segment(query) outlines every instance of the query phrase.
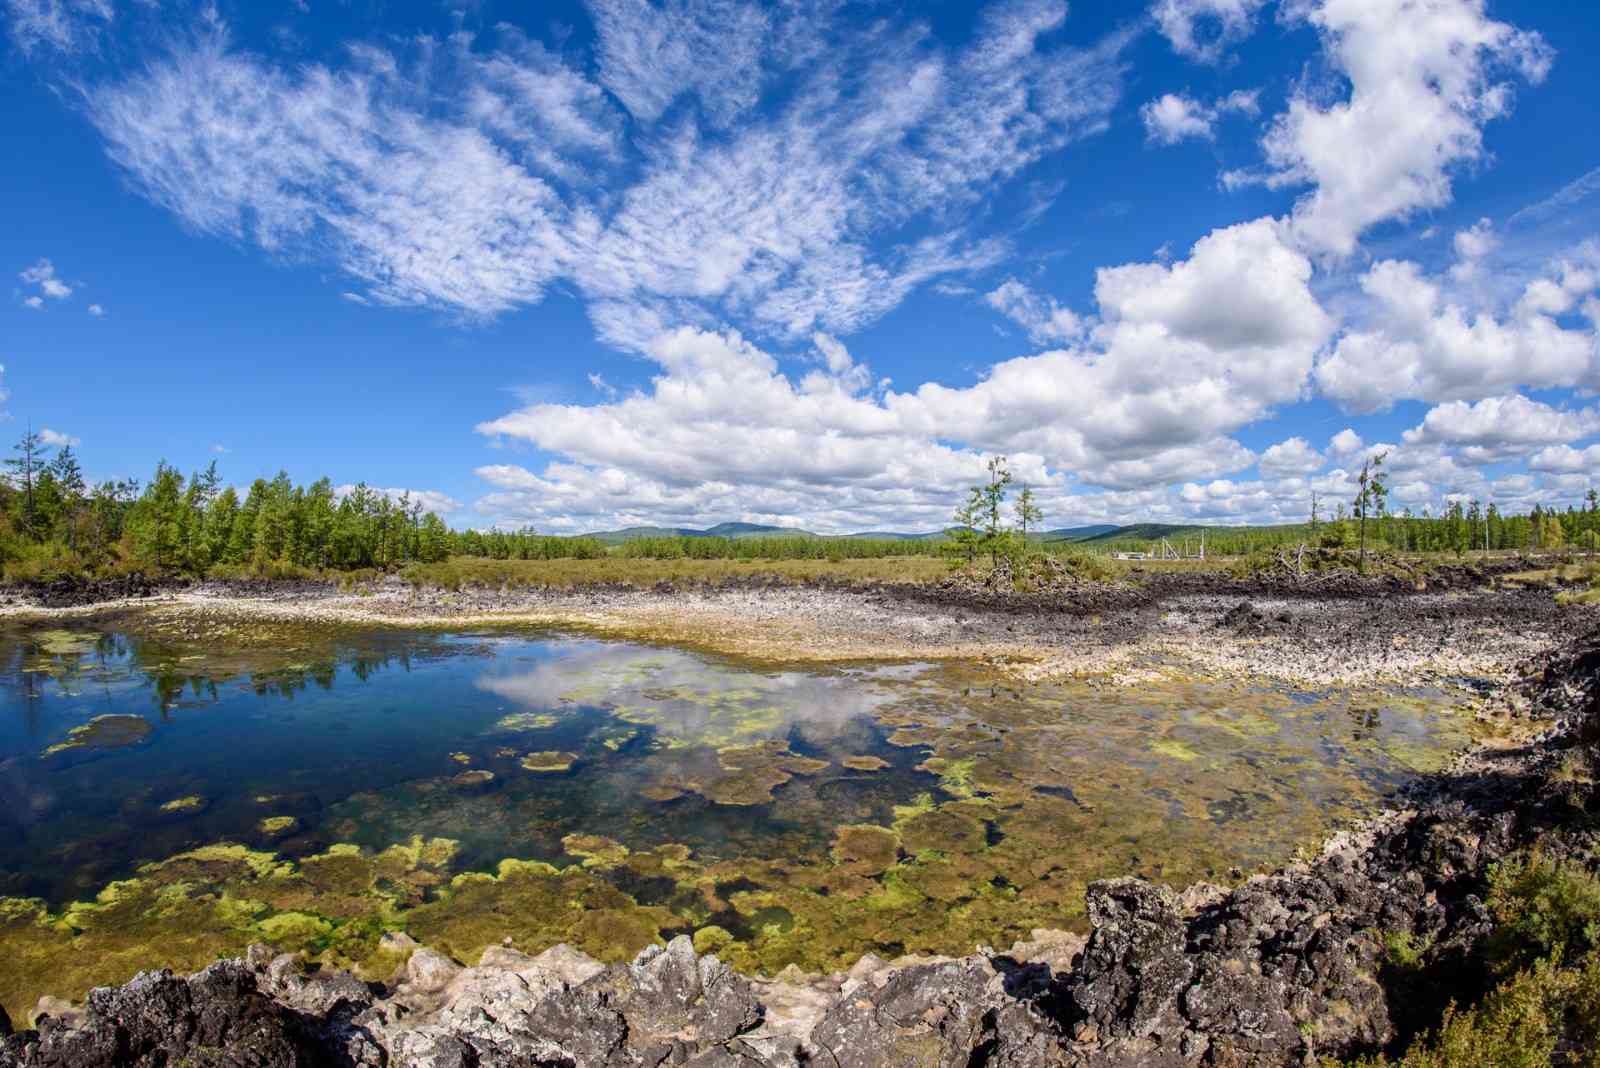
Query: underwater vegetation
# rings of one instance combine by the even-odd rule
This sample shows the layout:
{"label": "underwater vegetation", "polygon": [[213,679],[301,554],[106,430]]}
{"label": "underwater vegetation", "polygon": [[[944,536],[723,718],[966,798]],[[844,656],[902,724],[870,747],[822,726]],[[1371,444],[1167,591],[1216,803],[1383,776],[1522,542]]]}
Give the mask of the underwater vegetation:
{"label": "underwater vegetation", "polygon": [[[190,970],[257,940],[383,979],[398,963],[378,948],[385,931],[400,931],[466,962],[504,940],[529,953],[564,940],[603,960],[620,960],[682,932],[745,972],[846,968],[865,952],[958,954],[1027,937],[1035,927],[1081,927],[1087,882],[1133,872],[1179,885],[1278,863],[1469,739],[1462,718],[1438,692],[1309,693],[1157,674],[1135,690],[1076,683],[1002,686],[981,664],[947,664],[799,671],[636,646],[522,636],[419,637],[414,650],[387,635],[377,646],[401,671],[373,674],[376,652],[342,631],[334,642],[288,634],[289,650],[238,675],[249,651],[222,642],[213,679],[210,645],[112,635],[50,642],[98,662],[106,686],[90,698],[71,690],[15,708],[65,711],[36,730],[0,731],[0,791],[16,789],[29,848],[1,853],[0,1004],[21,1020],[43,992],[73,997],[156,964]],[[94,767],[55,766],[39,757],[51,745],[97,754]],[[160,718],[103,709],[156,697]],[[159,682],[165,671],[183,671],[182,698]],[[291,670],[316,683],[310,690],[282,686]],[[99,789],[103,808],[74,810]],[[22,660],[45,655],[32,635]]]}

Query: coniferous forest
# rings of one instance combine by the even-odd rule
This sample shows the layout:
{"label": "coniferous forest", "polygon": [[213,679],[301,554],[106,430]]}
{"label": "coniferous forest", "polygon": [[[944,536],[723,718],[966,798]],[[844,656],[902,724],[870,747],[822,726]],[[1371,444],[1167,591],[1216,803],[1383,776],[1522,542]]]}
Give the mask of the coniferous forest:
{"label": "coniferous forest", "polygon": [[[956,547],[942,539],[822,538],[813,536],[647,537],[610,547],[596,538],[543,535],[531,530],[454,530],[409,494],[392,495],[360,484],[339,494],[328,477],[302,486],[285,473],[254,481],[243,494],[225,482],[216,462],[187,475],[163,461],[146,482],[130,479],[89,482],[73,447],[52,448],[30,431],[11,450],[0,485],[0,568],[9,582],[120,574],[284,577],[323,571],[386,570],[461,556],[500,560],[595,559],[609,554],[650,559],[836,559],[941,554]],[[1434,514],[1376,509],[1368,521],[1369,544],[1401,552],[1454,554],[1485,550],[1589,550],[1600,548],[1600,502],[1592,490],[1582,508],[1535,507],[1525,514],[1504,514],[1491,503],[1453,501]],[[1358,528],[1342,503],[1325,520],[1276,526],[1203,528],[1210,556],[1246,555],[1259,549],[1298,543],[1354,547]],[[1035,534],[1024,543],[1034,550],[1092,552],[1150,549],[1164,537],[1197,539],[1202,527],[1131,527],[1087,540],[1048,541]]]}

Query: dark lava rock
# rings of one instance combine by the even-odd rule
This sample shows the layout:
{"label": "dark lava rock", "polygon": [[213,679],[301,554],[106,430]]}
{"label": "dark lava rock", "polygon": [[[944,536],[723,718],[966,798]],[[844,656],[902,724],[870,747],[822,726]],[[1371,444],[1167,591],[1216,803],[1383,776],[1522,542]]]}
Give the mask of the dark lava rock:
{"label": "dark lava rock", "polygon": [[253,973],[241,961],[222,961],[185,980],[165,971],[142,973],[120,988],[98,988],[90,993],[85,1018],[76,1028],[45,1019],[39,1031],[11,1036],[0,1050],[0,1065],[21,1065],[30,1068],[164,1068],[169,1065],[216,1066],[250,1066],[254,1068],[307,1068],[324,1063],[298,1015],[258,991]]}
{"label": "dark lava rock", "polygon": [[12,1034],[12,1025],[8,1015],[3,1006],[0,1006],[0,1038],[6,1037]]}
{"label": "dark lava rock", "polygon": [[1002,1068],[1029,1068],[1066,1063],[1060,1030],[1033,1002],[1012,995],[1017,982],[984,958],[968,958],[956,961],[912,967],[898,971],[879,988],[861,987],[843,996],[812,1030],[813,1062],[847,1068],[962,1068],[973,1063]]}

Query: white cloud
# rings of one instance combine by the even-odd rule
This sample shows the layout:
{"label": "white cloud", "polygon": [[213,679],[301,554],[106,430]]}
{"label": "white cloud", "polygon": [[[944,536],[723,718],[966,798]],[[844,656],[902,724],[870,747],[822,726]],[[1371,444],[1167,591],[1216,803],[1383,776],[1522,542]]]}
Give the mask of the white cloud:
{"label": "white cloud", "polygon": [[1528,454],[1539,447],[1578,440],[1600,432],[1600,409],[1562,410],[1514,393],[1508,396],[1486,398],[1471,404],[1459,401],[1437,406],[1428,411],[1420,425],[1403,433],[1403,440],[1409,445],[1440,444],[1456,447],[1470,463],[1493,463]]}
{"label": "white cloud", "polygon": [[1252,30],[1256,14],[1267,0],[1159,0],[1152,12],[1160,31],[1176,52],[1200,62],[1214,63],[1220,60],[1227,48],[1248,36]]}
{"label": "white cloud", "polygon": [[727,0],[587,0],[597,29],[600,81],[640,122],[655,122],[680,95],[695,93],[708,120],[723,127],[757,104],[769,67],[788,64],[804,55],[782,54],[794,46],[793,35],[809,21],[795,15],[813,13],[815,5],[799,4],[765,10],[757,4]]}
{"label": "white cloud", "polygon": [[44,299],[36,295],[25,297],[22,301],[23,305],[28,308],[34,310],[43,310],[44,306]]}
{"label": "white cloud", "polygon": [[[727,320],[787,338],[858,329],[897,305],[918,284],[996,263],[1006,244],[966,236],[962,210],[1044,155],[1103,129],[1119,93],[1121,34],[1085,52],[1054,39],[1066,13],[1061,2],[1018,0],[986,11],[972,42],[961,51],[941,47],[919,28],[878,25],[814,56],[796,34],[763,32],[759,62],[738,56],[756,23],[792,17],[722,0],[671,0],[665,6],[597,0],[602,76],[616,96],[646,119],[671,102],[654,89],[653,55],[676,71],[680,46],[705,71],[707,42],[722,45],[740,73],[808,55],[776,107],[755,115],[741,102],[763,84],[760,78],[688,85],[729,127],[711,134],[686,121],[624,143],[619,113],[600,88],[555,55],[512,34],[495,50],[462,39],[412,58],[364,46],[342,72],[312,65],[291,72],[229,48],[222,30],[188,43],[129,80],[91,92],[91,112],[113,155],[145,194],[198,230],[254,240],[268,250],[310,249],[333,258],[378,303],[428,306],[482,318],[538,301],[554,281],[573,282],[608,341],[635,347],[655,334],[640,323]],[[871,239],[915,221],[926,235],[884,249]],[[699,29],[654,43],[653,16]],[[459,95],[422,92],[456,75],[469,88]]]}
{"label": "white cloud", "polygon": [[82,439],[44,427],[39,432],[39,436],[43,444],[50,447],[75,447],[81,444]]}
{"label": "white cloud", "polygon": [[102,305],[95,303],[91,303],[87,308],[87,313],[93,317],[99,318],[105,316],[105,310]]}
{"label": "white cloud", "polygon": [[966,389],[928,382],[909,392],[863,388],[872,376],[836,340],[825,335],[813,339],[820,357],[798,382],[781,371],[777,359],[738,334],[683,327],[659,334],[644,349],[660,370],[648,390],[597,405],[533,404],[478,427],[486,435],[514,437],[562,457],[540,473],[498,464],[478,472],[497,488],[477,508],[544,527],[564,516],[575,524],[625,522],[644,513],[662,522],[690,521],[694,514],[783,515],[824,528],[947,520],[951,494],[981,475],[986,454],[1007,453],[1021,477],[1054,502],[1069,480],[1132,491],[1178,479],[1210,478],[1247,468],[1256,457],[1227,435],[1273,407],[1299,398],[1316,352],[1332,325],[1309,291],[1310,263],[1283,243],[1277,223],[1263,219],[1212,233],[1177,264],[1134,264],[1098,272],[1098,321],[1073,348],[1006,360]]}
{"label": "white cloud", "polygon": [[1033,291],[1016,279],[1009,279],[983,297],[984,302],[1025,329],[1030,339],[1040,344],[1070,341],[1080,337],[1088,327],[1085,321],[1070,309],[1060,305],[1051,297]]}
{"label": "white cloud", "polygon": [[[53,265],[49,259],[41,259],[35,264],[19,273],[19,277],[25,284],[38,288],[38,296],[59,300],[65,299],[73,294],[73,287],[59,278]],[[30,306],[38,307],[39,305],[30,303]]]}
{"label": "white cloud", "polygon": [[1451,275],[1457,282],[1470,283],[1478,277],[1482,261],[1499,246],[1500,240],[1490,219],[1484,218],[1468,228],[1457,232],[1452,242],[1458,261],[1451,267]]}
{"label": "white cloud", "polygon": [[1263,142],[1273,185],[1312,184],[1294,209],[1296,235],[1308,248],[1343,256],[1352,252],[1359,235],[1375,223],[1448,204],[1455,168],[1484,159],[1481,126],[1509,112],[1512,92],[1500,73],[1514,69],[1534,83],[1545,77],[1552,55],[1540,36],[1487,18],[1483,0],[1301,0],[1286,11],[1317,29],[1331,64],[1348,80],[1348,96],[1325,103],[1322,87],[1308,85],[1296,93]]}
{"label": "white cloud", "polygon": [[1580,450],[1566,444],[1557,444],[1540,449],[1529,458],[1527,467],[1534,471],[1562,474],[1587,474],[1592,478],[1596,472],[1600,472],[1600,445],[1592,445]]}
{"label": "white cloud", "polygon": [[1321,469],[1325,463],[1325,459],[1306,439],[1296,436],[1271,446],[1262,453],[1258,463],[1259,473],[1268,478],[1309,474]]}
{"label": "white cloud", "polygon": [[115,13],[112,0],[5,0],[5,12],[8,17],[11,35],[22,52],[27,54],[42,46],[64,53],[92,49],[97,46],[100,34],[113,21]]}
{"label": "white cloud", "polygon": [[1187,96],[1169,93],[1143,105],[1140,112],[1148,140],[1165,145],[1172,145],[1188,138],[1210,139],[1213,135],[1212,126],[1215,116],[1215,112]]}
{"label": "white cloud", "polygon": [[1364,448],[1364,442],[1360,435],[1352,428],[1347,428],[1330,437],[1329,447],[1331,454],[1342,461],[1346,461],[1351,457],[1359,453]]}
{"label": "white cloud", "polygon": [[230,450],[225,446],[217,442],[210,447],[210,451],[214,454],[220,455],[228,453]]}
{"label": "white cloud", "polygon": [[1146,130],[1147,141],[1163,145],[1173,145],[1190,138],[1210,140],[1214,137],[1214,125],[1223,115],[1232,112],[1254,115],[1259,111],[1259,90],[1237,90],[1209,105],[1185,95],[1169,93],[1145,104],[1139,111]]}
{"label": "white cloud", "polygon": [[[425,512],[448,514],[458,511],[463,507],[461,502],[439,491],[396,488],[366,487],[370,492],[382,495],[397,503],[407,496],[413,504],[420,504]],[[352,493],[359,487],[355,484],[342,484],[333,489],[335,500],[342,499]]]}
{"label": "white cloud", "polygon": [[1510,314],[1500,318],[1486,310],[1472,310],[1447,297],[1439,282],[1426,278],[1416,263],[1388,260],[1375,264],[1359,281],[1372,306],[1367,322],[1343,335],[1332,352],[1319,363],[1315,377],[1322,392],[1354,412],[1377,411],[1405,398],[1433,401],[1463,400],[1511,392],[1520,386],[1532,388],[1572,387],[1593,376],[1595,333],[1561,326],[1552,316],[1571,309],[1583,292],[1596,286],[1596,274],[1570,264],[1557,265],[1558,279],[1544,278],[1530,284]]}

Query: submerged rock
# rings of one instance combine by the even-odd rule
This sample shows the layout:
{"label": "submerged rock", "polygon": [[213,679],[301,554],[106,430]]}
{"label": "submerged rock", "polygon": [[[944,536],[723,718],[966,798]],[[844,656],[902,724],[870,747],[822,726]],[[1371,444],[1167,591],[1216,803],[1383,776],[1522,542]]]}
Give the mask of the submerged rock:
{"label": "submerged rock", "polygon": [[107,714],[95,717],[87,723],[72,728],[64,740],[45,749],[43,756],[47,758],[58,758],[76,751],[98,751],[130,747],[146,742],[155,729],[143,716],[124,714]]}

